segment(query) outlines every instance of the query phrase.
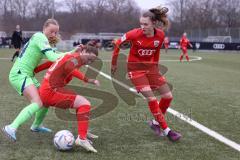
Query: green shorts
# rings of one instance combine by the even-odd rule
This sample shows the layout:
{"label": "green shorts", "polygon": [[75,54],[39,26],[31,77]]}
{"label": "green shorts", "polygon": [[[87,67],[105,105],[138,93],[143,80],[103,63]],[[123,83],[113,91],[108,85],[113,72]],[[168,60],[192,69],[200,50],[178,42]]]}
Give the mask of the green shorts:
{"label": "green shorts", "polygon": [[13,87],[18,93],[18,94],[23,95],[23,92],[26,87],[33,84],[38,88],[40,85],[40,84],[36,78],[34,77],[28,76],[27,74],[21,73],[20,69],[18,72],[14,72],[14,70],[11,70],[9,75],[9,79],[10,83]]}

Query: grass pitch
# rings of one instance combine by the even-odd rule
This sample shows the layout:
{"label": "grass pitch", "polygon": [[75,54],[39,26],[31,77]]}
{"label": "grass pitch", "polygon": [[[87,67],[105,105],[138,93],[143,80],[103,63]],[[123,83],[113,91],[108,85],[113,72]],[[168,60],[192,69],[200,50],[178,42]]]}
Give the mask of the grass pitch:
{"label": "grass pitch", "polygon": [[[179,142],[175,143],[170,142],[167,138],[160,138],[156,137],[147,125],[146,121],[152,119],[151,115],[148,110],[147,104],[141,97],[137,97],[128,91],[120,88],[118,92],[111,81],[99,75],[96,77],[102,83],[99,88],[84,84],[75,79],[71,82],[72,88],[75,88],[78,93],[87,97],[92,103],[95,108],[93,115],[95,118],[89,122],[93,133],[99,135],[99,139],[94,141],[94,147],[98,150],[97,154],[88,153],[82,149],[75,146],[71,152],[60,152],[55,149],[52,142],[55,132],[63,129],[67,129],[77,134],[77,126],[75,121],[66,121],[66,119],[74,120],[73,112],[68,113],[51,108],[44,122],[45,126],[51,128],[54,132],[50,134],[46,134],[32,133],[29,129],[33,119],[20,127],[17,133],[17,143],[8,142],[5,137],[0,134],[0,160],[7,160],[24,159],[39,160],[63,160],[68,159],[73,160],[77,159],[86,160],[100,159],[105,160],[121,160],[125,159],[138,160],[144,159],[161,160],[239,160],[240,156],[239,152],[222,143],[190,125],[182,121],[168,113],[167,118],[170,127],[182,133],[183,137]],[[193,53],[189,51],[192,59],[195,55],[203,58],[199,61],[185,62],[181,63],[178,61],[179,51],[174,50],[170,50],[168,54],[161,53],[161,63],[168,68],[166,76],[169,82],[173,87],[174,100],[172,104],[172,108],[184,114],[205,126],[234,141],[239,144],[240,142],[240,128],[239,126],[240,118],[240,53],[234,52],[197,52]],[[10,85],[8,79],[9,72],[13,63],[8,58],[12,57],[13,50],[5,49],[0,49],[0,82],[1,86],[0,91],[0,126],[10,123],[17,115],[28,103],[24,97],[19,96],[15,90]],[[100,55],[102,63],[101,71],[110,75],[110,66],[111,52],[102,51]],[[40,82],[45,73],[41,73],[37,75]],[[89,76],[95,76],[89,69],[87,72]],[[123,72],[120,66],[118,72]]]}

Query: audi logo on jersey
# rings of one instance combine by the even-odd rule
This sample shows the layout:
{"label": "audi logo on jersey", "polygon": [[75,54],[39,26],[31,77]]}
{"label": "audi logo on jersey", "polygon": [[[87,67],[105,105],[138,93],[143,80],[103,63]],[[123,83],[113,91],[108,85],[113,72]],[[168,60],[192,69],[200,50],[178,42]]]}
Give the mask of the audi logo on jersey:
{"label": "audi logo on jersey", "polygon": [[142,56],[149,56],[153,55],[156,51],[155,49],[139,49],[138,52],[139,55]]}

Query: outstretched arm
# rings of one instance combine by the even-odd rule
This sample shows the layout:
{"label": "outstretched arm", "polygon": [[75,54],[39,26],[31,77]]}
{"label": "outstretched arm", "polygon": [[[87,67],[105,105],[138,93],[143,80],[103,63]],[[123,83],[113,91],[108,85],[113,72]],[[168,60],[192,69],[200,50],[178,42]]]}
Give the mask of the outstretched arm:
{"label": "outstretched arm", "polygon": [[123,43],[128,41],[131,42],[134,38],[136,34],[137,30],[132,30],[130,31],[125,34],[120,38],[115,41],[114,44],[115,44],[113,53],[112,54],[111,73],[114,74],[116,72],[117,68],[117,60],[119,53],[120,49],[120,45],[123,44]]}
{"label": "outstretched arm", "polygon": [[54,63],[50,61],[48,61],[38,66],[34,69],[34,73],[38,73],[49,68],[50,68],[50,66]]}
{"label": "outstretched arm", "polygon": [[79,79],[80,80],[85,81],[83,82],[88,82],[88,78],[81,72],[79,70],[75,69],[72,73],[72,77],[73,76]]}
{"label": "outstretched arm", "polygon": [[99,86],[100,84],[98,80],[94,79],[90,79],[86,77],[83,73],[76,69],[72,72],[72,76],[73,76],[79,79],[85,81],[83,82],[94,84],[94,85]]}
{"label": "outstretched arm", "polygon": [[114,44],[114,50],[112,54],[112,61],[111,65],[112,63],[111,69],[111,73],[114,74],[116,72],[117,68],[117,61],[120,49],[121,41],[121,39],[119,39],[115,41]]}

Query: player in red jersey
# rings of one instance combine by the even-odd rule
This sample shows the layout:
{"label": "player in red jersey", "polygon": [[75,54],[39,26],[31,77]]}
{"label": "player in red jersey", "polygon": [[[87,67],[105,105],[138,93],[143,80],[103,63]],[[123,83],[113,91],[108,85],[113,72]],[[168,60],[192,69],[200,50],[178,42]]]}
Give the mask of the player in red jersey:
{"label": "player in red jersey", "polygon": [[[179,140],[182,135],[170,129],[168,126],[164,116],[173,98],[173,96],[164,76],[160,72],[158,66],[160,55],[160,49],[164,40],[164,33],[158,26],[159,22],[163,23],[163,27],[168,27],[168,21],[166,13],[168,12],[168,8],[164,7],[159,7],[157,8],[151,9],[143,14],[140,18],[140,24],[141,28],[134,29],[128,32],[115,42],[115,47],[113,52],[112,61],[112,66],[111,70],[113,75],[117,69],[117,59],[120,49],[120,45],[127,41],[131,43],[131,46],[128,58],[127,68],[128,70],[128,75],[130,79],[135,86],[138,92],[140,92],[147,99],[149,108],[155,120],[149,121],[150,127],[154,130],[157,135],[163,135],[160,126],[163,130],[164,135],[166,135],[170,140],[175,141]],[[159,103],[152,90],[157,90],[161,94],[161,98]]]}
{"label": "player in red jersey", "polygon": [[51,65],[51,63],[53,62],[47,62],[41,65],[35,69],[35,72],[38,72],[52,65],[48,70],[43,80],[39,89],[40,98],[45,106],[51,106],[64,109],[68,108],[72,108],[76,109],[77,120],[78,124],[78,137],[75,142],[75,144],[81,146],[87,150],[94,152],[98,152],[91,144],[87,138],[88,125],[89,117],[89,113],[91,108],[91,104],[85,97],[78,95],[72,91],[68,89],[64,88],[69,81],[71,81],[72,77],[73,76],[90,83],[97,85],[100,83],[96,80],[86,78],[82,73],[77,70],[83,65],[89,64],[95,60],[98,54],[97,48],[88,45],[82,48],[84,49],[80,53],[68,54],[61,58]]}
{"label": "player in red jersey", "polygon": [[185,32],[184,31],[182,38],[180,40],[180,47],[182,51],[182,52],[179,59],[180,59],[180,62],[182,62],[182,61],[184,54],[186,58],[189,63],[189,58],[187,50],[188,45],[192,48],[193,47],[191,43],[190,42],[187,37],[187,33]]}
{"label": "player in red jersey", "polygon": [[167,37],[164,38],[164,43],[165,53],[169,52],[168,51],[169,45],[170,41],[169,43],[169,38]]}

